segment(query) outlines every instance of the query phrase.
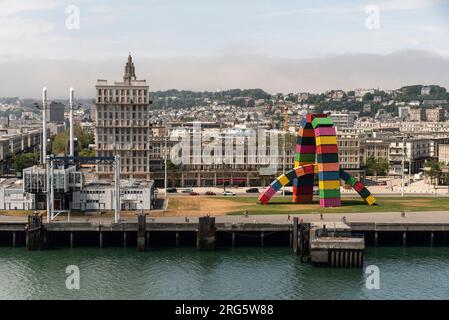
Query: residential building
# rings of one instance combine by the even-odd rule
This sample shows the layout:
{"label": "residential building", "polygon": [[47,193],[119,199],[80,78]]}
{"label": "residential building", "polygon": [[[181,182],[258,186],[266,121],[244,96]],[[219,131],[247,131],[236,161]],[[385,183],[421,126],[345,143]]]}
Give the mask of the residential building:
{"label": "residential building", "polygon": [[449,144],[440,144],[438,148],[439,152],[438,157],[438,161],[444,163],[445,165],[449,165]]}
{"label": "residential building", "polygon": [[[149,141],[150,132],[149,113],[150,106],[149,87],[145,80],[137,80],[131,55],[129,54],[122,82],[117,82],[108,85],[107,80],[98,80],[96,87],[95,140],[97,155],[109,157],[119,155],[121,159],[121,177],[150,179],[150,171],[149,153],[151,149]],[[108,166],[98,165],[97,169],[100,177],[112,177],[113,169]]]}
{"label": "residential building", "polygon": [[434,108],[430,109],[427,109],[425,110],[426,114],[426,120],[429,122],[440,122],[445,120],[445,110],[442,108]]}

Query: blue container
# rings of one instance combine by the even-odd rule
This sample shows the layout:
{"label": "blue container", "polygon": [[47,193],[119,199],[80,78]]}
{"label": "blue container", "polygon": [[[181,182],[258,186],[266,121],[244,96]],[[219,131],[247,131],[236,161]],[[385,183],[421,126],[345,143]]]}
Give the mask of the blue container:
{"label": "blue container", "polygon": [[335,180],[339,180],[340,178],[340,172],[338,171],[329,171],[327,172],[319,172],[318,175],[320,181]]}
{"label": "blue container", "polygon": [[282,188],[282,184],[276,179],[277,180],[273,181],[270,185],[276,192],[280,190]]}
{"label": "blue container", "polygon": [[365,199],[371,195],[371,194],[367,188],[365,186],[359,193],[361,197]]}
{"label": "blue container", "polygon": [[342,170],[340,172],[340,178],[346,182],[350,179],[351,176],[346,172]]}
{"label": "blue container", "polygon": [[286,177],[291,181],[295,179],[296,177],[296,175],[295,170],[290,170],[289,172],[285,173]]}

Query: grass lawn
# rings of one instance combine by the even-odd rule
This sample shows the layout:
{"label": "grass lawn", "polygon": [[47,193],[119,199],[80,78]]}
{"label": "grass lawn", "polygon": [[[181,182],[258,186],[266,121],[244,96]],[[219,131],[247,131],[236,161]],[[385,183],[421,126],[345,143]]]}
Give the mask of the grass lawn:
{"label": "grass lawn", "polygon": [[228,214],[242,214],[245,209],[251,214],[279,214],[318,213],[343,213],[366,212],[399,212],[403,210],[410,211],[449,211],[449,198],[445,197],[376,197],[378,206],[369,206],[360,198],[342,198],[342,206],[334,208],[321,208],[317,199],[311,204],[301,204],[291,203],[291,196],[284,197],[275,197],[268,205],[262,205],[257,203],[257,197],[242,197],[224,198],[228,201],[242,204],[242,210],[228,212]]}

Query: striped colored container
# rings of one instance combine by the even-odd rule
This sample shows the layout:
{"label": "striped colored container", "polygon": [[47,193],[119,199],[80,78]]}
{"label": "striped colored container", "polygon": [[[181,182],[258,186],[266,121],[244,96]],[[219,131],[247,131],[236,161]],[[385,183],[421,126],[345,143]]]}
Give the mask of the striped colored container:
{"label": "striped colored container", "polygon": [[296,194],[303,194],[312,193],[313,191],[313,185],[304,185],[302,186],[294,186],[294,189],[298,191]]}
{"label": "striped colored container", "polygon": [[348,184],[352,187],[356,186],[354,185],[358,182],[353,176],[349,176],[351,177],[345,182]]}
{"label": "striped colored container", "polygon": [[264,193],[261,195],[260,195],[258,200],[263,204],[266,204],[270,199],[270,197],[269,197]]}
{"label": "striped colored container", "polygon": [[371,195],[364,200],[366,201],[368,205],[372,205],[375,204],[376,201],[373,195]]}
{"label": "striped colored container", "polygon": [[305,164],[304,169],[305,174],[313,174],[314,172],[314,165],[306,165]]}
{"label": "striped colored container", "polygon": [[295,170],[291,170],[286,173],[285,172],[285,176],[289,179],[287,180],[292,181],[296,178],[296,175]]}
{"label": "striped colored container", "polygon": [[265,194],[270,198],[273,197],[276,193],[276,192],[271,186],[269,187],[268,187],[266,191],[265,190]]}
{"label": "striped colored container", "polygon": [[333,125],[332,119],[328,117],[315,117],[312,122],[312,126],[315,128],[317,128],[319,126],[328,127],[332,127]]}
{"label": "striped colored container", "polygon": [[325,172],[320,172],[318,173],[318,177],[320,181],[323,180],[339,180],[340,178],[340,172],[338,171],[323,171]]}
{"label": "striped colored container", "polygon": [[303,154],[296,154],[295,159],[295,161],[302,162],[306,162],[311,163],[315,162],[316,158],[316,155],[312,153],[313,154],[307,154],[301,153]]}
{"label": "striped colored container", "polygon": [[320,127],[315,129],[314,134],[316,136],[334,136],[336,135],[336,131],[334,127]]}
{"label": "striped colored container", "polygon": [[318,151],[317,150],[316,146],[312,145],[298,145],[300,144],[296,145],[296,151],[297,153],[314,154]]}
{"label": "striped colored container", "polygon": [[335,136],[320,136],[315,138],[316,144],[317,146],[322,145],[337,145],[337,141]]}
{"label": "striped colored container", "polygon": [[365,186],[359,193],[361,197],[365,199],[371,195],[371,194],[367,188]]}
{"label": "striped colored container", "polygon": [[273,181],[270,185],[275,191],[279,191],[282,187],[281,183],[280,183],[277,179]]}
{"label": "striped colored container", "polygon": [[311,194],[305,194],[297,195],[293,194],[292,201],[292,202],[297,203],[311,203],[313,200],[313,194],[309,193]]}
{"label": "striped colored container", "polygon": [[320,206],[323,207],[337,207],[341,206],[341,199],[339,198],[320,198]]}
{"label": "striped colored container", "polygon": [[321,171],[339,171],[340,169],[339,163],[318,163],[318,170]]}
{"label": "striped colored container", "polygon": [[295,169],[295,173],[297,177],[301,177],[301,176],[305,175],[304,169],[301,165],[301,167],[299,167]]}
{"label": "striped colored container", "polygon": [[357,191],[359,194],[365,186],[359,181],[357,181],[353,187],[355,191]]}
{"label": "striped colored container", "polygon": [[327,154],[317,154],[316,158],[318,163],[338,163],[338,154],[336,153],[333,154],[331,153]]}
{"label": "striped colored container", "polygon": [[304,145],[315,145],[316,138],[312,137],[301,137],[299,144]]}
{"label": "striped colored container", "polygon": [[319,189],[335,189],[340,188],[340,180],[337,180],[333,181],[319,181]]}
{"label": "striped colored container", "polygon": [[346,182],[348,181],[351,176],[347,173],[345,171],[341,170],[340,173],[340,178]]}
{"label": "striped colored container", "polygon": [[338,149],[337,145],[318,145],[320,146],[316,147],[316,153],[319,154],[338,154]]}
{"label": "striped colored container", "polygon": [[289,182],[289,180],[284,174],[277,178],[278,180],[281,184],[283,186],[287,185]]}
{"label": "striped colored container", "polygon": [[329,190],[320,190],[319,193],[320,198],[338,198],[341,196],[340,189],[331,189]]}

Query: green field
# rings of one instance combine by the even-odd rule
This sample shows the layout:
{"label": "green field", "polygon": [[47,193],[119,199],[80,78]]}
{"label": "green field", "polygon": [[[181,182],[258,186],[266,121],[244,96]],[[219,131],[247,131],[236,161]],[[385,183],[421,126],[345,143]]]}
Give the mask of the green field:
{"label": "green field", "polygon": [[224,198],[234,203],[241,203],[243,210],[229,212],[228,214],[242,214],[245,209],[248,210],[248,214],[287,214],[310,213],[337,213],[376,212],[389,212],[414,211],[449,211],[449,197],[377,197],[377,206],[369,206],[360,198],[342,198],[342,207],[330,208],[321,208],[317,199],[311,204],[301,204],[291,203],[291,196],[281,197],[272,198],[272,202],[266,205],[257,204],[257,197],[242,197]]}

